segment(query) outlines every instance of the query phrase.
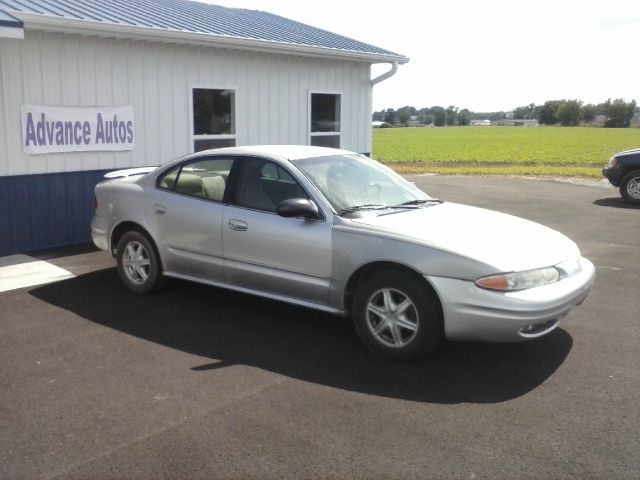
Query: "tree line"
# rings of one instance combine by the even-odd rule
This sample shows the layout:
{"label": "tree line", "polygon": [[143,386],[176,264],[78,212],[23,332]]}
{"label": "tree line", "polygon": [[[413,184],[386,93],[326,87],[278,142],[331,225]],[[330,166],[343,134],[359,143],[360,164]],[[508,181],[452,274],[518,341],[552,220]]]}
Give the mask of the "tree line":
{"label": "tree line", "polygon": [[537,120],[540,124],[551,125],[574,126],[584,123],[592,123],[597,120],[600,115],[604,120],[602,126],[612,128],[625,128],[630,126],[634,116],[640,114],[640,110],[634,100],[627,102],[623,99],[608,100],[599,104],[585,104],[577,99],[569,100],[548,100],[542,105],[531,104],[515,108],[512,112],[472,112],[468,109],[451,106],[447,108],[436,106],[417,109],[412,106],[406,106],[396,109],[390,108],[377,111],[373,113],[373,121],[381,121],[391,125],[399,125],[408,126],[415,123],[422,125],[449,126],[464,126],[469,125],[471,120],[478,119],[484,119],[495,121],[509,118],[516,120],[528,119]]}
{"label": "tree line", "polygon": [[447,126],[462,126],[469,125],[472,118],[472,112],[466,108],[460,109],[454,106],[450,106],[446,109],[440,106],[426,107],[418,109],[412,106],[404,106],[396,110],[389,108],[385,110],[377,111],[373,113],[373,121],[381,121],[391,125],[398,125],[408,126],[412,121],[412,117],[420,124],[424,125]]}

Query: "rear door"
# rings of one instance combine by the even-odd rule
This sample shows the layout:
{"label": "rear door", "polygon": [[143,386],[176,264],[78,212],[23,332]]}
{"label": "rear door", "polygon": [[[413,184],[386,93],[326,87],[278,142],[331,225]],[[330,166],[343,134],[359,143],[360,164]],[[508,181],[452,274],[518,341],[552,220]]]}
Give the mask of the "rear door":
{"label": "rear door", "polygon": [[279,164],[261,158],[244,158],[239,169],[237,186],[233,203],[226,208],[222,227],[226,281],[232,285],[290,297],[324,305],[327,300],[332,263],[331,240],[332,224],[327,220],[306,220],[302,218],[284,218],[275,214],[277,204],[288,198],[309,198],[307,193],[288,171]]}
{"label": "rear door", "polygon": [[224,281],[222,246],[222,224],[226,207],[224,203],[229,176],[234,163],[233,158],[215,157],[207,157],[189,161],[166,172],[159,177],[155,188],[147,193],[144,206],[146,218],[156,235],[164,268],[168,273],[217,281]]}

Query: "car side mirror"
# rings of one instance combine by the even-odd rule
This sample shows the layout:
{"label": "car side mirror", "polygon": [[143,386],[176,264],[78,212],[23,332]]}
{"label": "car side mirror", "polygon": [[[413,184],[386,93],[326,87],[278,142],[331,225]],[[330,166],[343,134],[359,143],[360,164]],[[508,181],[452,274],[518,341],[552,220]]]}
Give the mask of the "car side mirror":
{"label": "car side mirror", "polygon": [[316,220],[320,218],[320,214],[317,206],[310,200],[302,198],[292,198],[283,201],[277,206],[276,211],[278,215],[286,218],[295,217],[301,217],[307,219],[312,219]]}

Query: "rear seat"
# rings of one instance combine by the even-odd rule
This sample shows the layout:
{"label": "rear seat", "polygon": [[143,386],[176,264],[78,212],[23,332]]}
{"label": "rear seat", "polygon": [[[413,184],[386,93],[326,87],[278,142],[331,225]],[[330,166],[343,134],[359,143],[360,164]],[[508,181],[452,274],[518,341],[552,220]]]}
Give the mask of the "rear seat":
{"label": "rear seat", "polygon": [[[203,178],[195,174],[181,173],[178,183],[173,190],[178,193],[206,198],[221,202],[223,199],[226,183],[223,176],[217,175]],[[174,173],[163,178],[160,185],[165,188],[169,188],[173,187],[176,177]]]}
{"label": "rear seat", "polygon": [[184,194],[189,195],[200,196],[204,196],[203,183],[201,177],[197,175],[185,173],[181,173],[179,177],[176,185],[174,189],[175,192]]}
{"label": "rear seat", "polygon": [[202,178],[202,181],[204,193],[207,198],[217,201],[222,201],[223,199],[226,184],[223,177],[218,175],[219,176],[206,177]]}

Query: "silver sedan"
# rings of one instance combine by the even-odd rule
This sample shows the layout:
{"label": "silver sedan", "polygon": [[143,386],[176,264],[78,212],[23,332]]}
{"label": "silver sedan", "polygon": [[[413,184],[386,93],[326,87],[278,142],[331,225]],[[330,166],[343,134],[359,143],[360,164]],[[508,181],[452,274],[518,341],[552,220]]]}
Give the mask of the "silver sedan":
{"label": "silver sedan", "polygon": [[583,302],[594,284],[595,270],[573,241],[556,231],[521,218],[431,198],[390,169],[366,157],[348,151],[306,146],[266,146],[227,148],[196,153],[155,168],[132,169],[108,174],[108,179],[96,186],[97,207],[92,222],[93,243],[115,256],[120,277],[129,290],[143,295],[160,288],[167,276],[194,281],[352,317],[360,340],[375,354],[409,361],[429,353],[445,338],[453,340],[518,341],[538,338],[552,331],[572,307]]}

